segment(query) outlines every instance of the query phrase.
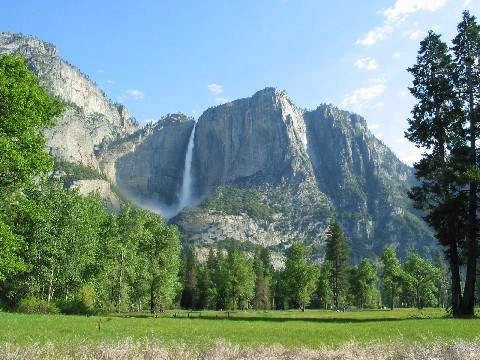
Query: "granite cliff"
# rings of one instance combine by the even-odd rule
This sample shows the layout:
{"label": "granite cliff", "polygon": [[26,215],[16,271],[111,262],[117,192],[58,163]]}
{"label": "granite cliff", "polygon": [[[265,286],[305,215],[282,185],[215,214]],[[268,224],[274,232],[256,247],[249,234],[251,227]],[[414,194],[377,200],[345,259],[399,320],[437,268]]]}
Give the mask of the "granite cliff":
{"label": "granite cliff", "polygon": [[[305,110],[294,105],[286,93],[273,88],[266,88],[249,97],[207,109],[197,121],[182,114],[168,114],[155,123],[140,128],[124,106],[111,102],[98,87],[77,69],[60,58],[55,47],[35,38],[16,34],[0,33],[0,53],[13,53],[22,55],[48,91],[66,101],[67,109],[55,128],[46,131],[49,149],[59,165],[55,173],[70,179],[69,186],[78,187],[82,193],[98,190],[115,208],[124,196],[141,205],[161,212],[180,227],[183,241],[203,248],[212,244],[221,246],[238,239],[247,248],[260,243],[280,254],[296,240],[313,245],[315,257],[322,258],[326,226],[333,215],[338,217],[347,235],[353,261],[365,256],[376,257],[387,243],[397,246],[402,257],[413,249],[427,255],[434,247],[433,235],[409,203],[406,192],[414,182],[412,169],[404,164],[380,141],[371,134],[364,118],[329,105],[320,105],[316,110]],[[191,206],[182,209],[179,205],[187,147],[195,124],[196,128],[191,161],[192,193]]]}

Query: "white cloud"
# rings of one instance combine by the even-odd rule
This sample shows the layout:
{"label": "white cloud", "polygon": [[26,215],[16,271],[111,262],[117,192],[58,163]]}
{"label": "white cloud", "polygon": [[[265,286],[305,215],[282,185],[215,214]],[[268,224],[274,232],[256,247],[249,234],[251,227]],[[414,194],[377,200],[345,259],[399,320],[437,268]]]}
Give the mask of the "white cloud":
{"label": "white cloud", "polygon": [[114,81],[109,79],[109,80],[106,81],[106,83],[111,85],[114,84]]}
{"label": "white cloud", "polygon": [[392,57],[395,58],[400,58],[401,57],[401,53],[399,52],[397,52],[393,54]]}
{"label": "white cloud", "polygon": [[378,26],[371,30],[362,38],[357,40],[356,44],[364,45],[368,46],[373,45],[378,42],[384,40],[390,36],[398,25],[407,19],[409,15],[419,11],[427,11],[432,12],[436,11],[445,5],[448,0],[396,0],[392,6],[383,11],[384,21],[383,26]]}
{"label": "white cloud", "polygon": [[387,87],[385,77],[370,79],[369,82],[371,85],[356,89],[346,95],[342,101],[340,106],[344,108],[350,108],[356,111],[360,111],[367,105],[380,96],[385,92]]}
{"label": "white cloud", "polygon": [[426,36],[427,34],[426,32],[422,30],[417,29],[415,30],[408,31],[404,33],[404,36],[408,37],[411,40],[417,40]]}
{"label": "white cloud", "polygon": [[362,39],[357,39],[356,44],[368,46],[372,45],[378,42],[387,38],[394,31],[394,27],[389,25],[383,25],[385,26],[381,26],[374,28],[375,29],[369,31]]}
{"label": "white cloud", "polygon": [[464,7],[468,6],[471,2],[471,0],[465,0],[463,4],[463,8]]}
{"label": "white cloud", "polygon": [[215,83],[214,83],[207,85],[208,90],[214,94],[221,94],[223,91],[223,86]]}
{"label": "white cloud", "polygon": [[384,107],[385,105],[385,103],[380,101],[381,102],[376,102],[376,103],[372,105],[372,109],[379,109]]}
{"label": "white cloud", "polygon": [[386,20],[391,23],[396,23],[400,22],[404,20],[411,14],[420,11],[427,11],[432,12],[436,11],[442,7],[446,4],[448,0],[396,0],[395,4],[391,7],[385,10],[383,14]]}
{"label": "white cloud", "polygon": [[145,95],[144,92],[141,91],[137,89],[128,89],[121,95],[116,99],[121,102],[127,100],[140,100],[144,99]]}
{"label": "white cloud", "polygon": [[379,65],[378,64],[375,58],[365,57],[363,58],[359,58],[354,64],[355,67],[362,70],[372,71],[377,69]]}
{"label": "white cloud", "polygon": [[144,93],[141,91],[137,89],[130,89],[126,91],[126,94],[132,98],[136,100],[139,100],[144,98]]}
{"label": "white cloud", "polygon": [[380,129],[383,125],[384,124],[378,123],[374,123],[370,125],[369,124],[369,129],[373,131],[376,130]]}

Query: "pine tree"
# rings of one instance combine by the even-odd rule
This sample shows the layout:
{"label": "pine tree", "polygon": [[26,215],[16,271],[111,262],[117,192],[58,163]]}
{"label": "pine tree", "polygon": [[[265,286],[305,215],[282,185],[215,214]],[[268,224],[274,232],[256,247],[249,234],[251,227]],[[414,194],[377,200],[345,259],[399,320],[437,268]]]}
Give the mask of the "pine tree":
{"label": "pine tree", "polygon": [[256,280],[255,281],[255,292],[254,305],[255,309],[260,310],[269,309],[271,305],[271,288],[273,268],[272,268],[269,250],[265,248],[261,247],[257,247],[254,256],[254,268]]}
{"label": "pine tree", "polygon": [[457,29],[459,34],[453,39],[453,50],[455,57],[455,70],[457,90],[463,102],[468,122],[468,138],[470,150],[469,154],[467,178],[469,176],[467,238],[466,248],[467,265],[464,292],[460,308],[460,315],[474,316],[475,297],[476,266],[478,255],[478,219],[477,215],[478,207],[478,179],[480,171],[478,167],[477,150],[476,143],[479,136],[478,127],[480,123],[479,117],[480,113],[478,108],[480,101],[480,26],[476,23],[476,18],[465,11]]}
{"label": "pine tree", "polygon": [[188,309],[192,309],[197,307],[198,297],[198,282],[197,278],[198,262],[193,248],[189,246],[185,250],[183,261],[183,288],[182,295],[180,303],[183,308]]}
{"label": "pine tree", "polygon": [[427,149],[420,161],[414,164],[415,174],[421,184],[412,188],[408,195],[415,201],[415,206],[426,213],[425,219],[435,230],[438,241],[447,248],[446,254],[449,260],[451,272],[452,306],[454,314],[459,314],[461,305],[460,274],[461,259],[459,253],[462,239],[464,235],[463,225],[466,217],[465,195],[457,174],[461,168],[465,153],[462,109],[455,91],[453,63],[446,44],[440,40],[440,36],[430,31],[425,39],[421,42],[416,64],[407,70],[415,77],[410,92],[418,101],[412,111],[412,117],[408,120],[409,126],[405,136],[419,147]]}
{"label": "pine tree", "polygon": [[332,291],[333,304],[336,309],[339,309],[345,305],[345,301],[348,290],[348,276],[349,266],[348,249],[344,235],[339,223],[335,218],[330,223],[327,235],[325,261],[330,262],[330,287]]}

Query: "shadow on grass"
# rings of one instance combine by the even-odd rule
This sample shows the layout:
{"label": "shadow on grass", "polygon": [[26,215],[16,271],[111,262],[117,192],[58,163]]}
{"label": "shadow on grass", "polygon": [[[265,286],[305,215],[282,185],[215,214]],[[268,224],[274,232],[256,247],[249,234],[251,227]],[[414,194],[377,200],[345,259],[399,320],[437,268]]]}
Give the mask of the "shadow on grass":
{"label": "shadow on grass", "polygon": [[[239,316],[234,313],[229,316],[227,313],[222,313],[216,316],[212,315],[201,315],[201,312],[196,312],[189,316],[185,313],[176,313],[159,315],[158,319],[164,318],[172,319],[193,320],[220,321],[218,320],[237,322],[275,322],[279,323],[284,322],[301,322],[324,323],[334,323],[341,324],[383,322],[393,322],[413,320],[438,320],[453,319],[450,315],[441,316],[435,316],[431,317],[427,316],[413,316],[400,318],[388,317],[381,318],[371,317],[362,318],[348,317],[332,317],[326,318],[304,317],[300,316],[292,317],[258,316]],[[135,313],[136,314],[122,314],[114,315],[114,317],[131,318],[154,318],[152,315]],[[475,319],[479,319],[477,316]]]}

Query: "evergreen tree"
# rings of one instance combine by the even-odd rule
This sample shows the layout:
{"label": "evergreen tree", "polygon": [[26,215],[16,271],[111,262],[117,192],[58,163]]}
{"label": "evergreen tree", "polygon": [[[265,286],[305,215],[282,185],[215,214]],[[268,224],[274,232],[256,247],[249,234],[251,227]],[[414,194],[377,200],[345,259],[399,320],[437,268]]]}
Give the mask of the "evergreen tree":
{"label": "evergreen tree", "polygon": [[305,307],[309,304],[313,294],[316,288],[316,284],[319,276],[317,267],[309,260],[309,249],[304,245],[300,243],[294,243],[288,251],[285,267],[284,278],[286,289],[291,301],[301,307],[302,311],[305,311]]}
{"label": "evergreen tree", "polygon": [[197,278],[198,262],[194,252],[193,248],[189,246],[185,250],[183,261],[183,288],[181,300],[181,304],[182,308],[191,309],[197,307],[198,297],[198,280]]}
{"label": "evergreen tree", "polygon": [[466,174],[469,181],[468,202],[467,242],[465,247],[466,257],[466,274],[464,291],[459,311],[456,311],[461,315],[474,316],[475,295],[476,267],[478,255],[478,181],[480,173],[478,166],[477,149],[476,145],[479,135],[478,129],[480,121],[479,117],[480,93],[480,26],[476,23],[476,18],[465,11],[462,20],[458,26],[458,34],[453,40],[453,50],[455,57],[455,67],[456,83],[459,96],[463,102],[468,124],[468,137],[469,145],[468,170]]}
{"label": "evergreen tree", "polygon": [[269,309],[271,305],[270,303],[271,295],[271,288],[273,268],[272,269],[270,254],[268,249],[261,247],[257,247],[254,256],[254,268],[256,280],[255,281],[255,290],[254,307],[258,310]]}
{"label": "evergreen tree", "polygon": [[330,287],[332,291],[333,303],[334,306],[337,310],[345,305],[346,296],[348,292],[348,275],[349,267],[348,250],[345,238],[337,219],[333,219],[330,224],[328,230],[326,244],[326,251],[325,260],[330,263]]}
{"label": "evergreen tree", "polygon": [[454,78],[454,67],[446,44],[440,40],[440,36],[430,31],[426,38],[421,42],[416,64],[408,70],[415,77],[410,92],[418,101],[412,112],[412,116],[408,121],[410,126],[405,135],[411,141],[427,150],[420,161],[414,164],[415,173],[421,184],[411,189],[409,195],[415,202],[415,206],[426,213],[425,220],[435,229],[437,238],[442,245],[446,246],[451,270],[452,294],[452,307],[455,314],[459,313],[461,304],[460,275],[461,258],[458,251],[464,234],[463,225],[466,217],[465,196],[457,175],[465,152],[463,144],[463,119],[461,105],[456,96]]}

